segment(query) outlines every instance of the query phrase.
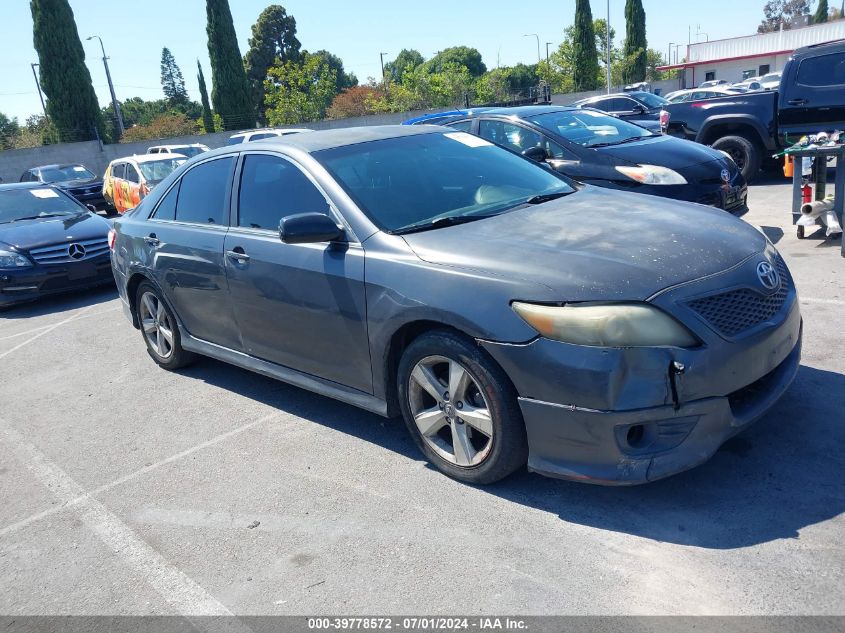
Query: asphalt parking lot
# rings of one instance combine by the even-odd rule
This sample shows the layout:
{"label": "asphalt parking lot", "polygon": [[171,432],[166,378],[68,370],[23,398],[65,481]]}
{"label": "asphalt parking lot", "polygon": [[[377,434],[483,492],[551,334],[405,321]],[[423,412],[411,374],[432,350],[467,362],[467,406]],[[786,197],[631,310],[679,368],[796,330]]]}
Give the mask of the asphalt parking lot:
{"label": "asphalt parking lot", "polygon": [[751,188],[748,222],[763,228],[785,256],[798,285],[805,323],[803,363],[794,385],[767,418],[726,444],[708,464],[670,479],[636,488],[604,488],[553,480],[523,473],[483,490],[454,482],[425,465],[402,425],[210,359],[174,374],[158,369],[147,355],[140,336],[124,318],[113,288],[47,300],[0,314],[0,499],[0,614],[483,614],[845,614],[845,407],[845,264],[838,241],[825,240],[822,230],[799,242],[790,223],[788,181],[773,180]]}

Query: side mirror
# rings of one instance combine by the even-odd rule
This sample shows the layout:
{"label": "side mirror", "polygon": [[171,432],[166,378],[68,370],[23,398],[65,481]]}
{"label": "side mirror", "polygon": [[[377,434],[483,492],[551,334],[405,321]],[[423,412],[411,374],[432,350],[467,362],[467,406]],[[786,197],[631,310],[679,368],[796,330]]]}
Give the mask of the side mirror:
{"label": "side mirror", "polygon": [[344,232],[330,217],[322,213],[311,212],[292,215],[282,218],[279,227],[279,235],[282,242],[291,244],[329,242],[343,238]]}
{"label": "side mirror", "polygon": [[97,207],[92,204],[85,204],[86,208],[93,213],[97,214]]}
{"label": "side mirror", "polygon": [[543,147],[535,146],[536,147],[531,147],[523,151],[521,155],[537,162],[543,162],[549,158],[549,154],[547,150]]}
{"label": "side mirror", "polygon": [[639,105],[635,105],[633,109],[634,113],[639,114],[643,114],[647,111],[646,110],[644,106],[637,104]]}

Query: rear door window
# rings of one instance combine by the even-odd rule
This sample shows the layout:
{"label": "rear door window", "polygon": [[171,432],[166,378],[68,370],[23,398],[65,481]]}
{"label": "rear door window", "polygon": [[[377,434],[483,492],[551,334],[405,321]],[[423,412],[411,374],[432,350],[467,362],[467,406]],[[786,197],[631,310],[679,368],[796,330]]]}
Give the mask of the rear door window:
{"label": "rear door window", "polygon": [[126,167],[125,163],[117,163],[112,166],[111,175],[114,178],[124,179],[125,175],[125,167]]}
{"label": "rear door window", "polygon": [[329,206],[324,196],[296,165],[280,157],[262,154],[250,154],[245,157],[241,176],[239,192],[238,225],[242,227],[277,230],[281,219],[289,215],[301,213],[317,212],[329,215]]}
{"label": "rear door window", "polygon": [[845,85],[845,53],[833,53],[803,60],[800,64],[797,75],[797,82],[802,85],[807,86],[820,87]]}
{"label": "rear door window", "polygon": [[125,180],[134,183],[141,183],[140,175],[134,165],[126,163],[125,168]]}
{"label": "rear door window", "polygon": [[176,221],[200,224],[228,225],[228,198],[235,158],[228,156],[199,164],[185,173],[181,180],[175,216]]}

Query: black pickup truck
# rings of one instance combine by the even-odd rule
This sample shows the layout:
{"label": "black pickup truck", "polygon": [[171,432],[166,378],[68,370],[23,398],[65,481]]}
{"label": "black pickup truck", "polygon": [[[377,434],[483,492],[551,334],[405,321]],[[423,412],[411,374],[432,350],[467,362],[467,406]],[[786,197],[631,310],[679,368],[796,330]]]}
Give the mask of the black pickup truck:
{"label": "black pickup truck", "polygon": [[796,49],[785,65],[779,89],[774,91],[753,92],[665,106],[670,115],[667,133],[706,144],[730,154],[748,181],[752,180],[771,155],[799,140],[802,135],[824,131],[845,130],[845,39]]}

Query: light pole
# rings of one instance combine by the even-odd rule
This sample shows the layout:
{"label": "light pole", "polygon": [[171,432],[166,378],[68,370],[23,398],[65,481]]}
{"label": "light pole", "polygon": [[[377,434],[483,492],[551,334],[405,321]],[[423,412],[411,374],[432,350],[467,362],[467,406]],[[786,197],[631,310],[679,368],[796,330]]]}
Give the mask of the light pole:
{"label": "light pole", "polygon": [[109,67],[107,62],[107,58],[102,40],[99,36],[96,35],[85,38],[87,42],[95,38],[99,40],[103,56],[103,61],[110,92],[113,107],[117,120],[119,133],[122,136],[125,130],[121,111],[115,93],[110,73]]}
{"label": "light pole", "polygon": [[607,94],[610,94],[611,90],[611,61],[610,38],[610,0],[607,0],[606,38],[606,72]]}
{"label": "light pole", "polygon": [[46,120],[48,120],[47,112],[42,90],[40,84],[35,68],[40,65],[37,63],[31,63],[33,74],[38,91],[39,96],[44,114]]}
{"label": "light pole", "polygon": [[545,43],[546,49],[546,59],[548,65],[550,63],[549,58],[549,46],[553,44],[553,42],[547,42]]}
{"label": "light pole", "polygon": [[381,52],[380,55],[380,59],[382,75],[383,82],[386,82],[384,64],[383,56],[389,53]]}
{"label": "light pole", "polygon": [[537,46],[538,64],[541,61],[540,44],[539,36],[536,34],[524,34],[523,37],[532,37],[532,36],[536,38]]}
{"label": "light pole", "polygon": [[672,63],[672,48],[675,43],[670,42],[669,45],[669,50],[667,60],[667,64],[671,65]]}

